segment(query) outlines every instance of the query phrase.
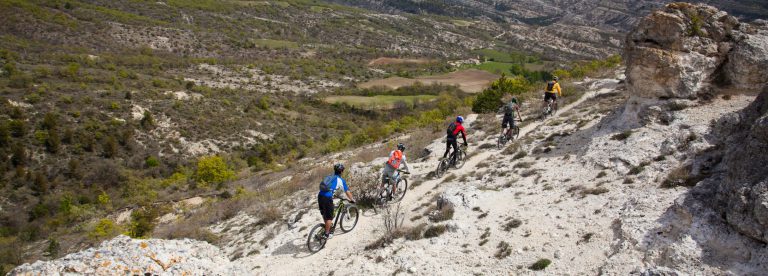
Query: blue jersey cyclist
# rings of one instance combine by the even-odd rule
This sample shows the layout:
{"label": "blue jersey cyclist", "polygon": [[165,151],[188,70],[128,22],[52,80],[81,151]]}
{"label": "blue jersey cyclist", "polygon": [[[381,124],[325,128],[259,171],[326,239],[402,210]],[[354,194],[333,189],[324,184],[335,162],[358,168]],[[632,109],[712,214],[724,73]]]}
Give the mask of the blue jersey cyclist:
{"label": "blue jersey cyclist", "polygon": [[345,169],[345,167],[341,164],[336,164],[334,167],[334,174],[326,177],[320,185],[320,191],[318,194],[318,201],[319,209],[324,221],[325,227],[325,234],[326,238],[330,238],[331,236],[330,230],[332,225],[334,208],[333,198],[334,194],[337,189],[343,189],[348,199],[354,203],[354,199],[351,192],[349,190],[346,181],[341,176]]}

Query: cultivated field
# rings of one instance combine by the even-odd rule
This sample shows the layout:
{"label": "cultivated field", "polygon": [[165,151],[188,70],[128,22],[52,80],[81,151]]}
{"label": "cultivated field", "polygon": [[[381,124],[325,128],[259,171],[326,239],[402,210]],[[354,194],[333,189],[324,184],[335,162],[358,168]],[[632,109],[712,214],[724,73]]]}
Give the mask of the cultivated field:
{"label": "cultivated field", "polygon": [[418,82],[427,85],[433,84],[454,85],[458,86],[461,90],[470,93],[479,93],[491,82],[499,78],[499,76],[485,71],[473,69],[469,69],[441,75],[421,77],[412,79],[399,77],[390,77],[390,78],[374,80],[359,84],[358,87],[362,88],[383,87],[394,89],[405,86],[413,85]]}
{"label": "cultivated field", "polygon": [[426,59],[407,59],[393,58],[381,57],[376,59],[372,60],[368,63],[368,66],[381,66],[385,65],[406,64],[424,64],[434,62],[434,60]]}
{"label": "cultivated field", "polygon": [[434,100],[438,97],[434,95],[397,96],[391,95],[378,95],[374,96],[333,96],[325,98],[324,100],[329,103],[345,103],[356,107],[368,109],[390,109],[395,108],[397,103],[401,102],[406,104],[407,106],[412,107],[415,103],[422,102],[420,103],[429,102]]}

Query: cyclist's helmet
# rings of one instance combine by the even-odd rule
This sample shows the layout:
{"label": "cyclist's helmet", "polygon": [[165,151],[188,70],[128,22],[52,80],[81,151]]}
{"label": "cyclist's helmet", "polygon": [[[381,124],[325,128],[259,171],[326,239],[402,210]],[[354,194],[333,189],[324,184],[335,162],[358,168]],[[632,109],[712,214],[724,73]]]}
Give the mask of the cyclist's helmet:
{"label": "cyclist's helmet", "polygon": [[338,175],[341,175],[345,169],[344,165],[340,163],[334,165],[334,173]]}
{"label": "cyclist's helmet", "polygon": [[514,96],[511,100],[512,103],[518,103],[518,101]]}
{"label": "cyclist's helmet", "polygon": [[553,80],[557,81],[560,79],[556,76],[553,76]]}
{"label": "cyclist's helmet", "polygon": [[397,149],[401,151],[404,151],[405,149],[405,147],[403,143],[400,143],[397,145]]}
{"label": "cyclist's helmet", "polygon": [[456,121],[456,122],[463,123],[464,119],[462,116],[457,116]]}

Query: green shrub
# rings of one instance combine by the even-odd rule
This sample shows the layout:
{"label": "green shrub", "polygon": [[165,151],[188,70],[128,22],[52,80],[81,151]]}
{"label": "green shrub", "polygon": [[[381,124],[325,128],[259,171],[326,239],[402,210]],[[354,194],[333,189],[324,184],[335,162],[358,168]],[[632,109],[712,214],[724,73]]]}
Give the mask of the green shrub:
{"label": "green shrub", "polygon": [[118,152],[118,146],[117,139],[112,136],[109,136],[105,139],[103,147],[104,151],[103,153],[104,157],[109,158],[113,158],[117,156]]}
{"label": "green shrub", "polygon": [[108,238],[113,236],[117,234],[118,230],[115,224],[112,220],[108,219],[100,219],[96,224],[91,231],[89,231],[88,235],[90,238],[99,239]]}
{"label": "green shrub", "polygon": [[8,125],[10,132],[13,137],[22,137],[26,135],[27,131],[27,126],[25,122],[25,121],[18,119],[14,120],[11,120]]}
{"label": "green shrub", "polygon": [[502,76],[501,78],[495,81],[486,89],[477,96],[472,105],[472,111],[479,113],[487,113],[496,112],[503,104],[501,99],[505,95],[509,94],[514,95],[518,95],[531,89],[531,84],[524,78],[519,76],[511,77]]}
{"label": "green shrub", "polygon": [[154,208],[150,207],[143,207],[143,208],[133,211],[131,215],[131,222],[128,231],[125,233],[129,236],[135,238],[148,238],[151,234],[155,227],[154,220],[158,215],[158,210]]}
{"label": "green shrub", "polygon": [[160,165],[160,161],[154,156],[149,156],[145,161],[145,166],[149,168],[156,167]]}
{"label": "green shrub", "polygon": [[0,123],[0,147],[5,147],[9,145],[10,145],[11,139],[11,133],[9,128],[7,124],[3,123]]}
{"label": "green shrub", "polygon": [[147,110],[148,111],[144,111],[143,116],[143,117],[140,122],[140,125],[145,129],[150,129],[155,126],[155,120],[152,114],[152,113]]}
{"label": "green shrub", "polygon": [[530,266],[528,268],[532,270],[538,271],[543,270],[551,264],[551,260],[544,258],[545,259],[541,259],[534,263]]}
{"label": "green shrub", "polygon": [[207,156],[199,159],[197,165],[197,170],[195,174],[195,179],[205,186],[208,183],[217,184],[234,179],[235,175],[234,171],[228,167],[223,158],[219,156]]}
{"label": "green shrub", "polygon": [[21,73],[17,74],[11,75],[8,85],[9,87],[14,88],[22,89],[31,87],[33,81],[31,77],[25,74],[19,74]]}

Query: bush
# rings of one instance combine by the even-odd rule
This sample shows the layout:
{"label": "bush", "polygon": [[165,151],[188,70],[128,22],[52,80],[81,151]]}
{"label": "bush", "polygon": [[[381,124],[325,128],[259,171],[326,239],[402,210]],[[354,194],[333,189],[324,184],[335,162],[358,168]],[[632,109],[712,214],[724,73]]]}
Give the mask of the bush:
{"label": "bush", "polygon": [[145,166],[149,168],[151,168],[156,167],[160,165],[160,161],[154,156],[149,156],[145,161]]}
{"label": "bush", "polygon": [[9,145],[10,145],[11,137],[11,133],[9,128],[7,124],[3,123],[0,123],[0,147],[5,147]]}
{"label": "bush", "polygon": [[509,77],[503,76],[501,78],[495,81],[486,89],[477,96],[472,105],[472,111],[479,113],[489,113],[496,112],[503,104],[502,97],[509,94],[514,95],[518,95],[531,89],[531,84],[524,78],[520,76]]}
{"label": "bush", "polygon": [[128,231],[125,233],[129,236],[133,238],[148,238],[152,232],[155,226],[154,219],[158,216],[158,212],[155,208],[149,207],[143,207],[143,208],[133,211],[131,215],[131,222]]}
{"label": "bush", "polygon": [[447,231],[447,227],[444,225],[431,225],[424,233],[424,238],[430,238],[437,237],[441,235]]}
{"label": "bush", "polygon": [[235,172],[229,168],[222,157],[218,156],[207,156],[199,159],[197,165],[197,170],[195,174],[196,180],[200,182],[204,185],[209,183],[218,184],[231,180],[235,178]]}
{"label": "bush", "polygon": [[543,270],[551,264],[551,260],[544,258],[546,259],[541,259],[534,263],[530,266],[528,268],[532,270],[538,271]]}
{"label": "bush", "polygon": [[23,120],[17,119],[15,120],[11,120],[8,126],[11,134],[14,137],[21,137],[25,136],[27,132],[27,128],[26,124]]}
{"label": "bush", "polygon": [[154,127],[155,125],[156,124],[152,114],[148,110],[143,112],[143,117],[140,122],[140,125],[145,129],[150,129]]}
{"label": "bush", "polygon": [[100,219],[93,228],[88,234],[89,237],[95,239],[100,239],[109,238],[117,234],[118,230],[115,224],[112,220],[108,219]]}
{"label": "bush", "polygon": [[433,222],[439,222],[449,220],[453,218],[455,210],[453,205],[449,202],[446,201],[441,198],[438,201],[438,206],[436,210],[429,214],[429,220]]}
{"label": "bush", "polygon": [[19,89],[28,88],[32,85],[33,81],[31,77],[25,74],[15,74],[11,76],[9,81],[8,86],[12,88],[17,88]]}
{"label": "bush", "polygon": [[504,230],[508,232],[515,228],[517,228],[522,225],[522,221],[518,219],[514,219],[504,225]]}
{"label": "bush", "polygon": [[626,131],[616,134],[611,137],[612,140],[616,140],[621,141],[625,140],[630,137],[633,132],[632,130],[626,130]]}
{"label": "bush", "polygon": [[497,245],[498,250],[495,254],[494,256],[498,259],[503,259],[511,255],[512,251],[511,247],[510,246],[507,242],[502,241]]}

